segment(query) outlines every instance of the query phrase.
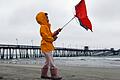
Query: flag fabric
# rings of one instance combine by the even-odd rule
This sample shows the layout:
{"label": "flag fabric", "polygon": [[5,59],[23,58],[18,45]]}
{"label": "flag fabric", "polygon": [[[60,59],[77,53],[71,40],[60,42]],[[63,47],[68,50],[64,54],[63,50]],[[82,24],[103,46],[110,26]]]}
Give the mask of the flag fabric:
{"label": "flag fabric", "polygon": [[92,32],[92,25],[87,15],[87,11],[85,2],[86,1],[82,0],[75,6],[76,15],[74,16],[77,17],[79,21],[81,26],[87,30],[90,29]]}

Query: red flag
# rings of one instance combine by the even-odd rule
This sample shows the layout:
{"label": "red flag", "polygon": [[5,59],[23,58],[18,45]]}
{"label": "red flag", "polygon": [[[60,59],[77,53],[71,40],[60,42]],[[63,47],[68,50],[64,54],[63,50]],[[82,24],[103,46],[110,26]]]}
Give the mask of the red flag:
{"label": "red flag", "polygon": [[86,1],[82,0],[75,6],[76,15],[75,15],[78,19],[80,23],[80,25],[86,29],[86,30],[90,29],[92,32],[92,25],[87,15],[87,12],[85,2]]}

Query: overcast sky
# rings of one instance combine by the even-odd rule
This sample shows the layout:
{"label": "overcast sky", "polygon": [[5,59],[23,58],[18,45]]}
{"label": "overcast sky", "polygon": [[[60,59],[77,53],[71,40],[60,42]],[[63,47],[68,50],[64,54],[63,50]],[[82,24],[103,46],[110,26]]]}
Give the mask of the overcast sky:
{"label": "overcast sky", "polygon": [[[49,16],[50,22],[52,25],[52,32],[60,27],[61,27],[68,21],[72,18],[75,12],[74,11],[74,6],[81,0],[0,0],[0,44],[17,44],[18,41],[18,44],[32,45],[32,39],[33,41],[33,45],[39,45],[40,43],[41,38],[39,34],[39,25],[36,23],[35,18],[36,14],[40,11],[43,11],[48,12]],[[89,31],[87,31],[80,26],[76,21],[76,19],[74,19],[71,23],[67,25],[64,29],[58,36],[59,37],[54,44],[58,47],[67,47],[78,48],[82,48],[87,45],[91,48],[112,48],[112,47],[117,49],[120,48],[120,5],[120,0],[85,0],[89,19],[90,19],[93,26],[93,32]]]}

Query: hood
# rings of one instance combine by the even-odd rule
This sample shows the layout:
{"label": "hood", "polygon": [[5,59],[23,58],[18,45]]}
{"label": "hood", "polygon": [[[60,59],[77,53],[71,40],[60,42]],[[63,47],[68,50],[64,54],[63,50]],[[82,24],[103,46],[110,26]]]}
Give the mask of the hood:
{"label": "hood", "polygon": [[50,23],[47,22],[47,18],[44,12],[39,12],[36,17],[36,22],[37,20],[38,24],[43,25],[48,25]]}

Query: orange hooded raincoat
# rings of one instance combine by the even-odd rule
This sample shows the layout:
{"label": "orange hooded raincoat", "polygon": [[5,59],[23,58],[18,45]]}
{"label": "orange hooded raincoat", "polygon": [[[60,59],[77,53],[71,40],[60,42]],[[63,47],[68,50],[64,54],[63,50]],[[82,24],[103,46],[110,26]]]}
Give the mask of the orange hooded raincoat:
{"label": "orange hooded raincoat", "polygon": [[51,25],[47,22],[47,18],[44,12],[41,12],[37,14],[36,19],[38,23],[39,23],[41,27],[40,28],[40,34],[42,38],[41,43],[41,51],[44,53],[49,52],[54,50],[54,48],[53,44],[54,38],[52,37],[53,33],[51,32],[50,27]]}

